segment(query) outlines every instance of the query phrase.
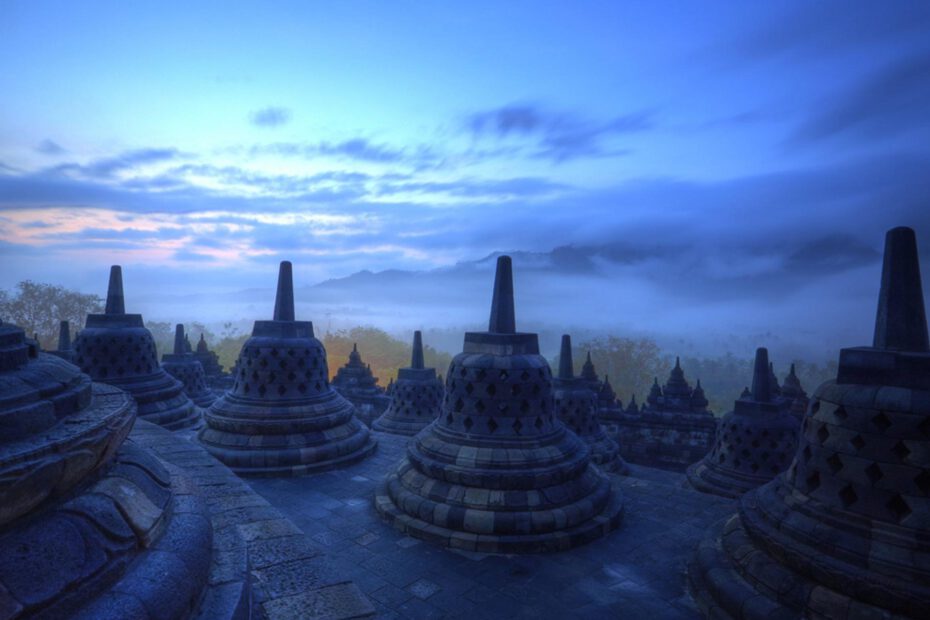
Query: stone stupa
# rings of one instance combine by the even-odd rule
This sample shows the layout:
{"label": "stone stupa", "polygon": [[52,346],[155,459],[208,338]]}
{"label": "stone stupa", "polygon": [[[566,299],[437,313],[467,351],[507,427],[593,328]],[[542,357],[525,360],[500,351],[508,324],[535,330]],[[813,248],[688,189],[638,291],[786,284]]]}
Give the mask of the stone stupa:
{"label": "stone stupa", "polygon": [[803,418],[809,404],[809,400],[808,396],[795,372],[795,364],[792,363],[788,374],[785,378],[784,382],[781,388],[781,396],[790,401],[790,412],[799,420]]}
{"label": "stone stupa", "polygon": [[53,351],[48,351],[48,353],[72,363],[74,362],[74,352],[72,344],[69,321],[63,319],[60,323],[59,335],[57,349]]}
{"label": "stone stupa", "polygon": [[[76,366],[58,357],[39,352],[18,327],[0,323],[0,571],[0,618],[13,619],[30,617],[117,620],[125,618],[185,619],[196,616],[208,584],[213,530],[204,500],[180,473],[169,474],[164,464],[139,444],[127,438],[136,419],[136,402],[128,393],[110,385],[95,383]],[[91,327],[91,338],[97,337],[100,327]],[[214,607],[208,617],[222,617]]]}
{"label": "stone stupa", "polygon": [[233,388],[217,399],[206,413],[206,425],[199,435],[200,442],[217,458],[240,475],[265,476],[300,475],[355,463],[369,455],[376,445],[368,430],[354,415],[354,407],[330,386],[324,346],[314,337],[312,322],[295,320],[291,262],[284,261],[280,264],[273,320],[255,321],[251,338],[243,344],[236,366],[237,371]]}
{"label": "stone stupa", "polygon": [[359,417],[369,424],[384,412],[390,404],[390,398],[385,394],[385,390],[378,385],[378,378],[373,375],[370,366],[364,363],[358,350],[357,344],[353,344],[353,349],[346,364],[338,369],[332,381],[333,387],[347,400],[357,407]]}
{"label": "stone stupa", "polygon": [[721,418],[713,448],[704,458],[688,468],[687,474],[690,485],[701,491],[734,498],[771,480],[788,467],[797,445],[799,430],[797,420],[790,412],[790,401],[779,397],[774,392],[768,367],[768,351],[760,347],[756,352],[751,394],[735,401],[733,410]]}
{"label": "stone stupa", "polygon": [[94,380],[107,383],[125,390],[131,394],[137,403],[139,418],[173,430],[197,427],[202,423],[202,411],[186,395],[180,382],[159,366],[155,343],[140,314],[127,314],[125,310],[121,266],[111,266],[105,314],[88,314],[85,327],[74,340],[74,362]]}
{"label": "stone stupa", "polygon": [[182,382],[185,392],[192,401],[200,407],[207,408],[216,400],[217,396],[207,385],[204,370],[201,364],[193,354],[187,351],[185,331],[182,324],[177,324],[174,343],[174,353],[162,355],[162,367],[171,375]]}
{"label": "stone stupa", "polygon": [[741,498],[738,513],[714,527],[699,547],[688,571],[690,587],[699,608],[710,618],[927,618],[930,610],[930,352],[915,233],[911,228],[894,228],[886,236],[883,268],[873,346],[841,349],[836,380],[829,380],[816,389],[802,426],[801,439],[788,471]]}
{"label": "stone stupa", "polygon": [[620,454],[620,449],[616,442],[608,436],[598,420],[598,403],[596,394],[590,389],[590,382],[582,377],[574,377],[570,335],[562,335],[558,377],[554,381],[553,399],[558,416],[566,426],[587,443],[591,450],[591,461],[607,472],[626,473],[628,469]]}
{"label": "stone stupa", "polygon": [[421,331],[415,331],[410,367],[399,369],[397,382],[393,384],[390,407],[371,424],[374,430],[403,435],[415,435],[432,422],[439,414],[441,408],[444,389],[438,379],[434,368],[425,368]]}
{"label": "stone stupa", "polygon": [[406,456],[379,486],[374,503],[379,513],[398,530],[439,545],[471,551],[495,553],[528,553],[568,549],[603,536],[619,525],[623,504],[619,486],[591,464],[588,445],[564,426],[556,414],[551,392],[552,376],[546,359],[539,354],[537,334],[516,332],[511,261],[508,256],[498,258],[488,332],[466,332],[463,351],[451,361],[446,381],[446,393],[439,418],[409,442]]}
{"label": "stone stupa", "polygon": [[678,358],[664,387],[660,387],[656,378],[646,402],[640,410],[636,411],[634,406],[628,407],[617,420],[617,438],[623,458],[629,462],[678,471],[682,471],[689,465],[703,458],[713,445],[716,429],[716,419],[708,409],[708,403],[699,382],[693,390],[685,378]]}

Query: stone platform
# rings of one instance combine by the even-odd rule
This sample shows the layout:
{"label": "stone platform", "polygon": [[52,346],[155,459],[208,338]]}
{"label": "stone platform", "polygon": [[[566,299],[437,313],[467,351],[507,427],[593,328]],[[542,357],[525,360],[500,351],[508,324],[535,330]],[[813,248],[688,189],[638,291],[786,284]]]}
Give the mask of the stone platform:
{"label": "stone platform", "polygon": [[173,433],[138,419],[129,439],[146,448],[165,462],[172,476],[181,473],[198,487],[199,495],[205,498],[214,530],[212,561],[208,586],[198,620],[222,617],[251,618],[255,619],[282,620],[294,618],[341,619],[373,617],[375,610],[356,584],[336,568],[324,546],[312,540],[283,515],[195,442],[193,431]]}
{"label": "stone platform", "polygon": [[554,618],[697,619],[701,617],[686,591],[684,567],[709,526],[735,511],[735,501],[685,488],[685,475],[633,465],[628,476],[610,476],[622,489],[627,512],[621,525],[606,537],[568,551],[547,554],[502,556],[447,550],[401,534],[378,517],[373,505],[375,487],[400,459],[410,438],[374,431],[380,447],[373,457],[347,468],[299,478],[249,479],[247,483],[327,552],[332,571],[358,585],[377,609],[379,618]]}

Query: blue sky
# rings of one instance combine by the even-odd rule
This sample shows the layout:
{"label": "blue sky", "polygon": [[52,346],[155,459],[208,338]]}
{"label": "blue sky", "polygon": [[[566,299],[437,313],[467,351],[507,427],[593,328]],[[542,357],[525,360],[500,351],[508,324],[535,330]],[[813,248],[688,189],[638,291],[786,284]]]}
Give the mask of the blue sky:
{"label": "blue sky", "polygon": [[764,282],[785,291],[798,321],[819,283],[851,304],[870,296],[884,228],[912,224],[927,244],[930,206],[930,6],[925,2],[482,2],[58,3],[37,1],[0,3],[0,288],[28,278],[99,291],[107,265],[119,262],[147,288],[226,291],[263,285],[277,260],[291,259],[305,284],[368,270],[443,268],[496,251],[546,252],[560,246],[599,248],[601,276],[633,264],[638,278],[620,283],[661,304],[699,295],[750,304]]}

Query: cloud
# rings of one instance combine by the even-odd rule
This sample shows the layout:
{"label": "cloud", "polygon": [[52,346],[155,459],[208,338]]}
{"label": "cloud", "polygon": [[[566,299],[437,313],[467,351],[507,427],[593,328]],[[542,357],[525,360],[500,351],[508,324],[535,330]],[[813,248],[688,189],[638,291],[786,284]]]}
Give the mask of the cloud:
{"label": "cloud", "polygon": [[271,106],[251,112],[249,116],[251,124],[260,127],[276,127],[281,126],[289,122],[291,118],[291,112],[287,108]]}
{"label": "cloud", "polygon": [[611,138],[621,135],[645,131],[654,128],[653,112],[639,111],[615,117],[605,121],[594,121],[573,113],[551,111],[534,104],[513,104],[474,113],[465,118],[465,127],[474,137],[502,140],[517,138],[528,140],[532,144],[530,156],[560,162],[582,157],[594,157],[617,156],[627,154],[629,149],[608,148],[605,144]]}
{"label": "cloud", "polygon": [[152,164],[165,162],[179,159],[183,156],[177,149],[169,148],[143,148],[134,150],[126,151],[116,156],[94,160],[87,164],[67,163],[56,166],[48,171],[54,174],[75,173],[83,176],[101,179],[110,179],[117,173]]}
{"label": "cloud", "polygon": [[62,147],[54,141],[47,139],[45,139],[36,146],[36,151],[46,155],[59,155],[67,153],[67,150]]}
{"label": "cloud", "polygon": [[853,133],[870,138],[883,138],[930,128],[930,53],[924,53],[899,60],[869,75],[854,87],[827,100],[821,109],[811,116],[800,126],[791,139],[792,144],[818,141]]}
{"label": "cloud", "polygon": [[406,163],[414,165],[422,165],[432,161],[437,157],[428,147],[422,146],[412,149],[395,148],[383,143],[375,143],[365,138],[354,138],[341,141],[322,141],[310,143],[288,142],[254,145],[248,149],[251,156],[266,154],[313,159],[324,157],[333,157],[365,162],[389,164],[396,163]]}

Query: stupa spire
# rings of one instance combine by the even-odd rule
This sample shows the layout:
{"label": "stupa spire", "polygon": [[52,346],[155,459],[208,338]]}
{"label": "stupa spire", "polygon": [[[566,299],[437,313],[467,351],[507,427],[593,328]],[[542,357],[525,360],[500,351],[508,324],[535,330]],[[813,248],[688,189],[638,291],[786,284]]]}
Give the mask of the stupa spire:
{"label": "stupa spire", "polygon": [[105,310],[105,314],[110,315],[114,315],[125,314],[125,309],[121,266],[117,265],[112,265],[110,271],[107,296]]}
{"label": "stupa spire", "polygon": [[512,334],[516,332],[515,321],[515,313],[511,256],[499,256],[497,262],[490,318],[488,331],[493,333]]}
{"label": "stupa spire", "polygon": [[875,327],[873,347],[914,352],[926,352],[930,351],[915,231],[908,227],[897,227],[886,233],[883,268]]}
{"label": "stupa spire", "polygon": [[58,343],[58,351],[67,351],[71,349],[71,345],[70,326],[69,321],[60,321],[60,327]]}
{"label": "stupa spire", "polygon": [[766,348],[760,347],[756,352],[752,385],[752,396],[753,400],[761,402],[767,402],[771,400],[770,369],[768,359],[768,352]]}
{"label": "stupa spire", "polygon": [[295,321],[292,267],[291,261],[283,261],[280,263],[273,321]]}
{"label": "stupa spire", "polygon": [[186,343],[183,323],[176,324],[173,354],[176,355],[183,355],[186,351]]}
{"label": "stupa spire", "polygon": [[413,348],[410,368],[421,369],[425,368],[421,331],[417,330],[414,333]]}
{"label": "stupa spire", "polygon": [[558,379],[569,380],[574,378],[572,353],[571,348],[571,339],[569,334],[562,335],[561,344]]}

